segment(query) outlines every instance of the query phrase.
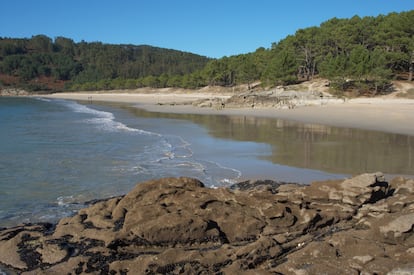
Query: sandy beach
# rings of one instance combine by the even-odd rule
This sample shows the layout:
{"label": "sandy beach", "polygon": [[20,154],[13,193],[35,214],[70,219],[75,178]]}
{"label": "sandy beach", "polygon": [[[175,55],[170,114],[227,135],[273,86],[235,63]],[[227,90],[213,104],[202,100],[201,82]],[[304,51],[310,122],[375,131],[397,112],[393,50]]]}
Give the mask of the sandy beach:
{"label": "sandy beach", "polygon": [[318,106],[312,106],[300,107],[292,109],[282,109],[258,107],[252,108],[222,108],[224,109],[194,107],[190,103],[196,100],[212,98],[217,98],[226,99],[230,97],[230,93],[222,95],[215,92],[178,92],[154,92],[142,93],[132,92],[128,93],[124,92],[92,92],[58,93],[44,96],[50,98],[56,98],[78,100],[116,102],[128,103],[152,112],[199,114],[212,115],[210,114],[245,116],[268,117],[314,124],[318,124],[341,127],[355,128],[410,135],[414,136],[414,100],[393,97],[359,98],[347,100],[342,103],[329,104],[325,104]]}

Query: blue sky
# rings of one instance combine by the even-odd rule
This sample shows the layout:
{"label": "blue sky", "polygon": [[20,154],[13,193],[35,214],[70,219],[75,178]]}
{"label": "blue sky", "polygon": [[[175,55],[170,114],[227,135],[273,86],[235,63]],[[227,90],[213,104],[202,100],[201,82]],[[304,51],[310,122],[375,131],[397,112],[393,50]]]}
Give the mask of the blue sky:
{"label": "blue sky", "polygon": [[29,38],[34,35],[44,34],[52,38],[60,36],[71,38],[76,42],[83,40],[89,42],[98,41],[114,44],[143,44],[180,50],[217,58],[255,51],[259,47],[269,48],[273,42],[277,42],[290,34],[294,34],[297,29],[315,26],[331,18],[350,18],[355,15],[362,16],[375,16],[392,12],[410,11],[414,9],[414,0],[312,0],[290,0],[286,1],[272,0],[110,0],[72,0],[68,1],[58,0],[1,0],[0,37]]}

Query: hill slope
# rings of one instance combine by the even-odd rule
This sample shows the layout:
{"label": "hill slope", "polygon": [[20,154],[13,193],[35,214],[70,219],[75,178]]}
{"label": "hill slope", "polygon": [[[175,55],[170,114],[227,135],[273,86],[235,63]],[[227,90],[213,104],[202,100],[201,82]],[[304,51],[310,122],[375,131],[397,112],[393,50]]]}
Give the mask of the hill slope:
{"label": "hill slope", "polygon": [[58,90],[63,88],[64,83],[70,81],[74,84],[80,84],[88,82],[98,82],[105,79],[136,79],[150,76],[173,75],[182,75],[189,74],[204,67],[209,60],[209,58],[190,53],[144,45],[137,46],[133,45],[111,45],[98,42],[88,43],[84,42],[76,43],[68,38],[58,37],[53,40],[45,35],[38,35],[28,39],[0,38],[0,85],[7,86],[22,86],[28,90],[53,89]]}
{"label": "hill slope", "polygon": [[414,64],[414,10],[411,11],[363,18],[356,16],[349,19],[333,18],[317,26],[298,30],[294,35],[290,35],[273,45],[269,49],[261,48],[252,53],[236,55],[219,59],[213,59],[189,53],[146,46],[122,45],[109,45],[98,42],[88,43],[84,42],[74,43],[71,39],[60,37],[53,40],[43,35],[34,36],[30,39],[0,39],[0,86],[20,86],[32,90],[50,89],[60,90],[66,83],[66,89],[78,90],[129,89],[144,87],[163,88],[167,87],[198,88],[209,85],[231,87],[245,83],[250,88],[251,84],[259,81],[266,87],[295,84],[312,79],[317,76],[329,79],[332,87],[341,93],[352,91],[356,95],[370,95],[386,94],[392,91],[391,80],[413,80]]}

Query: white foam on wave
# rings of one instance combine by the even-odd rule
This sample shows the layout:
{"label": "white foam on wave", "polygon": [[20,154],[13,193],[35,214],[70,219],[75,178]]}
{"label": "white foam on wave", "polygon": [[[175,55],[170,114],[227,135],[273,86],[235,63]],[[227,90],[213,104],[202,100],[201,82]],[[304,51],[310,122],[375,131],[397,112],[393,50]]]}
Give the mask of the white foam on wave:
{"label": "white foam on wave", "polygon": [[[174,175],[195,177],[201,180],[209,187],[227,186],[236,183],[242,174],[239,170],[227,167],[213,161],[200,160],[193,158],[193,152],[190,146],[191,144],[187,142],[180,137],[175,137],[173,141],[182,141],[179,143],[172,142],[170,143],[165,141],[165,145],[164,150],[161,150],[161,155],[153,161],[146,164],[151,166],[150,170],[156,170],[163,171],[167,173],[171,173]],[[177,149],[179,152],[183,153],[176,153]]]}
{"label": "white foam on wave", "polygon": [[[226,185],[231,185],[237,183],[237,182],[235,179],[231,179],[225,178],[220,181],[221,182]],[[237,178],[239,178],[238,176]]]}
{"label": "white foam on wave", "polygon": [[180,158],[190,158],[192,157],[194,153],[191,148],[191,143],[185,140],[180,136],[167,136],[169,137],[165,137],[163,141],[164,145],[166,145],[167,149],[167,151],[163,153],[171,159],[171,155],[172,157],[173,158],[177,157]]}
{"label": "white foam on wave", "polygon": [[[194,159],[194,153],[189,142],[185,140],[180,136],[169,135],[165,136],[160,134],[130,127],[120,122],[116,121],[113,113],[94,109],[88,106],[79,104],[73,101],[65,101],[66,105],[70,107],[75,112],[89,114],[94,117],[85,119],[86,122],[94,125],[104,131],[123,131],[137,133],[143,135],[148,135],[160,137],[160,142],[156,148],[149,148],[150,150],[146,152],[141,152],[146,160],[141,159],[134,163],[133,167],[123,168],[134,172],[134,174],[149,173],[153,170],[178,170],[175,172],[182,173],[180,170],[185,170],[193,175],[197,175],[205,180],[209,181],[212,187],[216,184],[222,186],[233,184],[241,177],[241,171],[224,166],[218,163],[210,161],[202,161]],[[66,204],[66,199],[60,202]],[[148,162],[149,158],[153,160]],[[141,163],[142,160],[146,163]],[[162,167],[158,167],[160,164]]]}
{"label": "white foam on wave", "polygon": [[65,206],[65,207],[71,204],[76,203],[76,201],[73,195],[68,195],[70,196],[59,196],[56,200],[58,205],[61,206]]}
{"label": "white foam on wave", "polygon": [[161,136],[160,134],[147,131],[130,127],[122,123],[115,120],[115,116],[109,112],[97,110],[84,105],[82,105],[72,101],[65,101],[66,105],[74,111],[74,112],[79,113],[89,114],[94,116],[94,118],[86,119],[85,122],[93,124],[100,129],[109,132],[118,131],[133,132],[138,134],[156,136]]}
{"label": "white foam on wave", "polygon": [[210,187],[227,186],[236,183],[242,174],[239,170],[221,165],[220,163],[208,160],[201,160],[194,158],[194,152],[191,147],[192,144],[180,136],[168,135],[162,137],[161,141],[156,148],[151,148],[151,156],[153,160],[143,164],[147,169],[149,171],[164,171],[162,172],[157,172],[157,175],[168,176],[172,175],[187,176],[198,178]]}
{"label": "white foam on wave", "polygon": [[[205,161],[209,164],[207,164],[204,172],[212,183],[210,187],[217,187],[214,183],[218,184],[220,186],[227,186],[232,184],[237,183],[237,181],[242,175],[241,171],[240,171],[236,169],[224,166],[217,162],[213,161]],[[211,171],[215,169],[221,170],[221,172],[219,172]],[[217,175],[222,175],[222,177],[218,177]]]}
{"label": "white foam on wave", "polygon": [[[183,167],[188,166],[189,161],[184,161],[184,159],[191,159],[193,155],[193,151],[191,149],[191,144],[179,136],[163,136],[160,145],[159,155],[153,154],[154,156],[158,156],[151,162],[154,163],[165,165],[172,167]],[[200,164],[196,163],[194,167]]]}
{"label": "white foam on wave", "polygon": [[112,171],[117,172],[126,172],[131,173],[135,175],[139,175],[141,174],[148,173],[148,169],[147,169],[140,165],[133,163],[135,164],[127,165],[117,165],[113,167],[112,166]]}
{"label": "white foam on wave", "polygon": [[34,97],[34,99],[41,101],[47,102],[51,102],[52,100],[47,98],[39,97]]}

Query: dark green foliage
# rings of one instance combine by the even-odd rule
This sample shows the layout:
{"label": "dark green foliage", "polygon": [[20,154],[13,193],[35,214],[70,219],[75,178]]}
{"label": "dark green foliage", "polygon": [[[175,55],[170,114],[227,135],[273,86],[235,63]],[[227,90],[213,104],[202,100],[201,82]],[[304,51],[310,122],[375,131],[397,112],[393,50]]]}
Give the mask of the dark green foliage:
{"label": "dark green foliage", "polygon": [[[403,78],[412,70],[414,58],[414,11],[397,14],[394,13],[386,16],[360,18],[356,16],[350,19],[332,19],[324,23],[318,28],[311,28],[300,30],[293,36],[289,36],[278,43],[273,44],[269,51],[268,66],[261,74],[262,83],[277,85],[286,83],[290,81],[298,81],[312,78],[315,74],[331,79],[338,83],[342,82],[340,86],[344,87],[352,83],[367,87],[363,89],[374,90],[373,94],[380,92],[389,92],[387,83],[393,78]],[[404,79],[412,80],[412,74]]]}
{"label": "dark green foliage", "polygon": [[[39,79],[46,81],[43,86],[48,90],[48,84],[58,81],[66,82],[65,89],[85,89],[134,88],[148,85],[156,87],[166,87],[170,77],[182,77],[201,69],[207,64],[209,58],[189,53],[147,46],[119,45],[111,45],[98,42],[89,43],[83,42],[75,43],[70,38],[58,37],[53,40],[41,34],[28,39],[16,39],[0,38],[0,74],[18,77],[18,83],[9,83],[7,84],[27,88],[30,82],[39,82]],[[182,87],[182,79],[176,83]]]}
{"label": "dark green foliage", "polygon": [[390,92],[389,83],[393,78],[401,78],[411,80],[414,63],[414,11],[399,13],[394,13],[384,16],[362,18],[355,16],[350,19],[340,19],[334,18],[323,23],[318,27],[313,27],[299,30],[294,34],[274,44],[269,50],[261,48],[253,53],[228,57],[210,61],[201,73],[210,85],[232,85],[251,82],[255,80],[261,80],[262,84],[266,86],[285,85],[311,79],[317,75],[330,79],[333,87],[339,91],[356,90],[359,94],[364,93],[374,94]]}
{"label": "dark green foliage", "polygon": [[291,47],[284,47],[283,49],[281,45],[279,50],[271,50],[271,58],[268,63],[268,65],[262,76],[268,84],[283,85],[292,84],[297,81],[297,73],[299,65],[299,62],[295,53]]}
{"label": "dark green foliage", "polygon": [[[168,87],[198,88],[208,85],[231,86],[241,84],[251,84],[259,79],[264,86],[285,85],[311,79],[317,75],[331,80],[332,86],[339,91],[352,90],[362,93],[376,94],[389,92],[389,84],[391,79],[406,79],[411,81],[414,69],[414,10],[375,17],[353,17],[349,19],[332,18],[319,26],[299,30],[294,34],[272,45],[270,49],[259,48],[255,52],[216,59],[211,59],[193,54],[147,46],[119,45],[111,45],[98,42],[89,43],[83,42],[75,43],[70,39],[58,36],[54,41],[43,35],[34,36],[30,39],[0,39],[0,75],[17,77],[24,84],[40,77],[47,77],[55,81],[65,82],[65,89],[78,90],[117,89],[131,89],[147,86],[159,88]],[[10,85],[3,78],[2,85]]]}

